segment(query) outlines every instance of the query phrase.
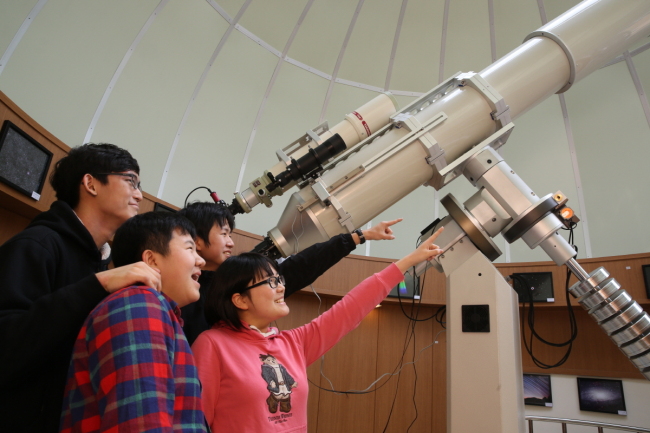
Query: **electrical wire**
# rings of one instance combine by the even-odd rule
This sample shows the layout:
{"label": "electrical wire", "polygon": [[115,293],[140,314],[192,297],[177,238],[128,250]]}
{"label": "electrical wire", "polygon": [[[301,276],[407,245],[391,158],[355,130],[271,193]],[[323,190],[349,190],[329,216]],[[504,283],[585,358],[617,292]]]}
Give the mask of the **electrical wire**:
{"label": "electrical wire", "polygon": [[[392,372],[382,374],[366,388],[361,390],[355,390],[351,389],[346,391],[337,390],[332,382],[324,373],[324,363],[325,355],[321,356],[319,373],[328,383],[330,388],[322,387],[308,378],[308,382],[313,386],[324,391],[344,395],[357,395],[373,393],[385,386],[393,376],[397,376],[397,382],[394,397],[384,430],[385,433],[391,419],[399,387],[402,370],[409,365],[413,365],[416,382],[417,374],[416,364],[422,352],[436,343],[438,337],[444,330],[439,331],[433,342],[416,352],[415,343],[415,325],[419,322],[434,319],[444,328],[445,306],[440,307],[435,314],[424,319],[419,318],[421,303],[421,295],[416,305],[414,297],[411,301],[411,310],[410,314],[405,311],[400,294],[398,289],[398,298],[401,311],[409,320],[407,326],[404,345],[399,361]],[[304,228],[301,215],[300,224],[303,232],[298,235],[295,230],[297,215],[292,224],[292,232],[295,244],[295,250],[299,251],[299,240],[304,234]],[[418,419],[418,413],[416,399],[416,383],[414,383],[413,397],[412,398],[416,414],[408,428],[407,433]],[[413,272],[413,286],[417,286],[417,292],[421,294],[424,283],[424,278],[420,282]],[[412,361],[405,363],[404,358],[412,340],[413,342],[413,352]],[[322,300],[312,285],[309,286],[319,302],[318,315],[320,315]],[[387,376],[389,378],[379,385],[375,386]],[[417,239],[418,246],[422,236]]]}
{"label": "electrical wire", "polygon": [[[527,321],[530,332],[530,337],[526,339],[524,318],[526,315],[526,300],[521,300],[523,304],[523,308],[521,318],[521,330],[525,348],[531,357],[536,366],[543,369],[548,369],[557,367],[563,365],[568,359],[571,353],[573,343],[577,337],[578,333],[577,322],[575,317],[575,313],[571,305],[569,295],[569,283],[571,275],[571,271],[567,267],[566,274],[565,291],[566,301],[568,312],[568,318],[570,329],[570,337],[565,341],[557,343],[549,341],[540,336],[535,329],[535,318],[534,305],[532,295],[528,289],[529,285],[523,275],[512,275],[509,277],[513,279],[513,286],[517,282],[525,288],[522,292],[528,293],[528,297],[529,311]],[[539,359],[533,352],[533,344],[535,339],[546,345],[554,347],[565,347],[567,348],[564,354],[557,362],[550,364]],[[573,243],[575,223],[571,223],[570,227],[566,229],[570,232],[568,241],[577,252],[577,248]]]}
{"label": "electrical wire", "polygon": [[212,192],[208,187],[204,186],[200,186],[196,188],[189,192],[184,202],[184,207],[187,207],[188,201],[189,198],[191,194],[200,189],[206,189],[211,195],[212,193]]}

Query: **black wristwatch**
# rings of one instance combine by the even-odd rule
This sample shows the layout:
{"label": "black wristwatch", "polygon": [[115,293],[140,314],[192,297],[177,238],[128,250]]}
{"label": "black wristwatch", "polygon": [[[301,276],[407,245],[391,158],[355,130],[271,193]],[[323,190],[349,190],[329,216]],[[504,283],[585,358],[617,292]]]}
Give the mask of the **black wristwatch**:
{"label": "black wristwatch", "polygon": [[360,240],[359,244],[363,244],[367,241],[366,240],[361,229],[356,229],[351,233],[356,233],[358,236]]}

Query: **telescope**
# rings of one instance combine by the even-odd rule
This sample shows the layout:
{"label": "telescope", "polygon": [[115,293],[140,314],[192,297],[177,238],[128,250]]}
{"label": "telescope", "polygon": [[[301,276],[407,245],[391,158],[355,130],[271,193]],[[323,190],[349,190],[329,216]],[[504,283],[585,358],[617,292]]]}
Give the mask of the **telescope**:
{"label": "telescope", "polygon": [[[500,233],[509,244],[521,239],[531,248],[540,247],[558,266],[566,265],[579,280],[569,291],[646,378],[650,379],[650,318],[603,267],[588,274],[575,260],[576,251],[557,231],[579,220],[567,205],[568,198],[560,191],[540,196],[532,190],[498,153],[514,129],[513,120],[550,96],[570,90],[574,83],[601,67],[650,34],[650,1],[586,0],[527,36],[523,44],[481,71],[457,73],[399,111],[389,93],[381,95],[349,115],[331,130],[322,124],[278,153],[279,162],[237,195],[230,208],[237,213],[249,212],[258,204],[272,205],[272,197],[297,187],[278,222],[255,250],[273,257],[284,257],[341,233],[354,231],[422,185],[438,190],[462,176],[478,190],[462,204],[451,193],[440,200],[449,214],[425,236],[442,225],[445,229],[436,242],[444,252],[430,263],[447,278],[448,432],[524,432],[523,390],[517,296],[492,263],[502,253],[492,239]],[[301,225],[300,243],[292,242],[294,223]],[[423,263],[410,272],[417,274],[424,272],[429,264]],[[467,407],[472,407],[473,415],[467,417]]]}

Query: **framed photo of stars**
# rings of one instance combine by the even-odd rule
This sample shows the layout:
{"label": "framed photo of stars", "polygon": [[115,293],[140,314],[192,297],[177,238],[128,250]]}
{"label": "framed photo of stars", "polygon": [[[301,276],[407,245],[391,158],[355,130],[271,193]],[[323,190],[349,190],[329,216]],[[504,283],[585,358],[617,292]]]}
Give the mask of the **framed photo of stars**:
{"label": "framed photo of stars", "polygon": [[588,378],[578,377],[577,379],[579,402],[580,410],[615,414],[620,415],[627,415],[623,389],[623,384],[621,380],[606,379],[598,378]]}
{"label": "framed photo of stars", "polygon": [[524,404],[529,405],[552,407],[553,405],[551,383],[551,375],[531,374],[523,374],[524,396]]}

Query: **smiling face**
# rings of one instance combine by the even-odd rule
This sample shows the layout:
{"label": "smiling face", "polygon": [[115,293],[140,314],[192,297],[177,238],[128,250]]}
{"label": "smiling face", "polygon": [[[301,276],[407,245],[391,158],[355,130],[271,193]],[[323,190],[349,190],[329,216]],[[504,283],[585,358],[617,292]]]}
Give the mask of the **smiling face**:
{"label": "smiling face", "polygon": [[[263,332],[268,332],[268,327],[272,322],[289,314],[289,308],[284,299],[285,288],[283,284],[278,284],[276,288],[271,288],[268,282],[247,290],[244,294],[237,294],[233,296],[233,301],[239,309],[239,315],[241,320],[249,324],[254,326]],[[255,279],[249,283],[249,287],[265,280],[273,275],[265,275]]]}
{"label": "smiling face", "polygon": [[[143,198],[142,193],[139,189],[133,187],[133,181],[137,186],[139,182],[139,175],[133,171],[129,171],[119,174],[106,176],[107,181],[106,185],[96,180],[95,185],[97,196],[97,204],[105,218],[115,221],[117,224],[121,224],[138,213],[139,207],[139,203]],[[130,174],[132,177],[123,176],[120,174]]]}
{"label": "smiling face", "polygon": [[234,243],[231,236],[231,229],[227,223],[220,227],[219,224],[215,223],[209,233],[209,246],[203,239],[197,238],[197,251],[206,262],[204,270],[211,271],[215,271],[226,259],[232,255],[232,251],[234,247]]}
{"label": "smiling face", "polygon": [[205,261],[197,254],[193,238],[188,234],[183,234],[178,230],[174,230],[172,237],[169,243],[169,252],[165,255],[158,253],[152,251],[153,259],[152,266],[161,271],[161,277],[162,291],[173,300],[181,307],[197,301],[200,298],[198,278],[200,275],[200,268],[204,265]]}

